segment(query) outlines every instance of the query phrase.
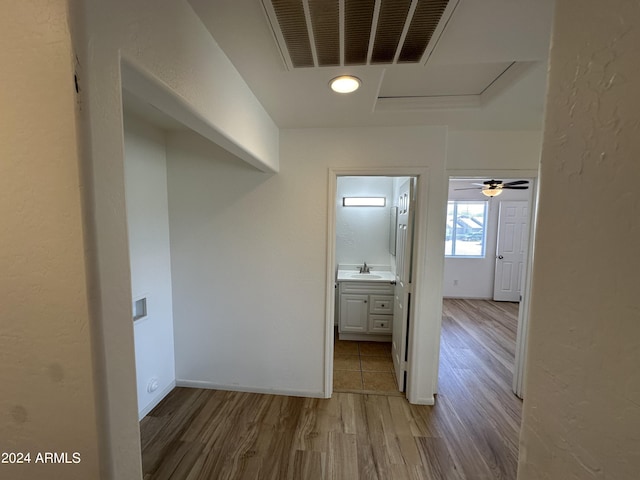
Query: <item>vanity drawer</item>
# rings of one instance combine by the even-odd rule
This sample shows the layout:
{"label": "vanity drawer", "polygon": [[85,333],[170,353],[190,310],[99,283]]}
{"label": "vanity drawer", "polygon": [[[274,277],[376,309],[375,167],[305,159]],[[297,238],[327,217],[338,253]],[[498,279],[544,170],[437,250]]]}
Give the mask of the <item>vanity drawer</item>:
{"label": "vanity drawer", "polygon": [[379,314],[388,315],[393,313],[393,295],[370,295],[369,302],[369,313],[374,314]]}
{"label": "vanity drawer", "polygon": [[388,334],[392,332],[392,323],[393,315],[369,315],[369,332],[373,333],[377,333]]}

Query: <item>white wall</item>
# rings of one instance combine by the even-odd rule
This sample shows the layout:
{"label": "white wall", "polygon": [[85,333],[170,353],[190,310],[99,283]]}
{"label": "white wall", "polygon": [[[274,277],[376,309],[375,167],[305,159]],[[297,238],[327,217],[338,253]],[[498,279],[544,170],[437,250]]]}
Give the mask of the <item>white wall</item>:
{"label": "white wall", "polygon": [[[336,264],[355,264],[362,265],[365,261],[369,265],[390,266],[389,241],[390,209],[393,204],[393,177],[339,177],[337,181],[336,210]],[[341,202],[344,196],[386,197],[386,207],[344,207]]]}
{"label": "white wall", "polygon": [[114,0],[110,1],[89,0],[73,5],[74,23],[84,28],[84,37],[79,37],[78,78],[84,108],[81,112],[84,127],[82,139],[88,145],[86,156],[91,168],[90,191],[88,252],[91,257],[91,292],[101,334],[96,357],[104,360],[103,384],[99,386],[106,410],[99,420],[107,423],[105,443],[110,453],[105,456],[105,469],[115,478],[135,478],[141,476],[138,416],[135,388],[133,328],[131,322],[131,294],[125,207],[124,167],[120,71],[122,58],[126,59],[127,72],[142,70],[144,79],[155,78],[154,100],[160,98],[180,112],[189,111],[190,117],[226,139],[253,158],[258,159],[266,170],[278,170],[278,129],[188,4],[184,1],[162,0]]}
{"label": "white wall", "polygon": [[471,170],[479,172],[483,170],[531,170],[538,171],[542,141],[540,131],[484,131],[454,130],[449,132],[447,147],[447,170],[452,174],[458,170]]}
{"label": "white wall", "polygon": [[[134,328],[138,408],[140,419],[150,411],[175,385],[175,371],[169,229],[165,141],[163,132],[133,115],[126,115],[124,125],[125,139],[125,170],[127,218],[131,272],[131,286],[133,299],[146,298],[147,316],[135,322]],[[153,392],[147,392],[147,386],[152,379],[156,379],[159,387]]]}
{"label": "white wall", "polygon": [[[3,2],[0,18],[0,112],[0,316],[0,383],[0,436],[3,452],[31,452],[31,464],[0,464],[0,477],[9,479],[61,478],[79,480],[99,478],[99,440],[92,342],[94,331],[90,318],[85,253],[84,213],[82,209],[81,167],[82,153],[78,146],[72,41],[67,1],[50,2]],[[80,452],[79,464],[35,464],[36,452]]]}
{"label": "white wall", "polygon": [[429,252],[424,267],[425,305],[416,328],[419,347],[416,352],[415,375],[422,380],[417,396],[423,399],[431,398],[437,337],[423,333],[438,327],[441,308],[441,283],[446,193],[444,175],[445,128],[405,127],[398,128],[326,129],[285,130],[281,134],[281,172],[276,176],[269,176],[248,167],[194,135],[178,134],[169,137],[167,145],[172,268],[174,283],[174,309],[177,382],[183,384],[322,396],[324,388],[324,351],[326,327],[326,301],[327,211],[335,202],[327,198],[328,167],[429,166],[429,227],[426,240]]}
{"label": "white wall", "polygon": [[[489,299],[493,298],[495,271],[495,256],[496,252],[500,201],[520,200],[529,201],[530,190],[504,190],[500,196],[489,199],[478,190],[455,190],[459,188],[469,188],[473,182],[482,183],[482,180],[473,180],[469,182],[463,182],[452,180],[449,184],[449,200],[487,201],[487,210],[485,254],[485,258],[460,258],[446,257],[444,264],[443,296],[455,298],[474,298]],[[503,179],[507,181],[514,179]]]}
{"label": "white wall", "polygon": [[194,134],[180,133],[169,136],[167,145],[172,268],[174,284],[174,310],[177,384],[184,385],[240,389],[321,396],[324,324],[316,321],[324,310],[324,227],[326,207],[326,176],[315,179],[305,171],[310,167],[304,157],[295,159],[298,166],[282,159],[282,173],[272,176],[259,172]]}
{"label": "white wall", "polygon": [[640,467],[640,296],[638,292],[640,212],[638,185],[640,178],[640,139],[638,132],[640,29],[640,11],[637,1],[570,0],[556,3],[541,173],[539,213],[533,276],[529,345],[518,478],[522,480],[571,478],[636,480]]}

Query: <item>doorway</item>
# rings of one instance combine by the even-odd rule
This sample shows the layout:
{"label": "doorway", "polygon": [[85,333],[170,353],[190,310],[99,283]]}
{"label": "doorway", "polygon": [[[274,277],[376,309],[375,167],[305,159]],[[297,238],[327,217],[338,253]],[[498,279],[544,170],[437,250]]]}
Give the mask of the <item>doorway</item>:
{"label": "doorway", "polygon": [[[426,169],[385,168],[369,170],[330,170],[329,251],[327,266],[327,326],[328,330],[325,363],[325,387],[328,398],[334,389],[341,391],[371,391],[376,383],[384,385],[384,391],[398,395],[404,390],[411,402],[412,381],[409,354],[413,346],[414,301],[420,294],[418,259],[422,256],[419,240],[416,245],[407,244],[405,238],[414,239],[414,233],[426,228],[426,222],[417,212],[426,210]],[[344,198],[349,197],[384,198],[382,207],[344,207]],[[356,371],[359,366],[360,382],[353,380],[355,374],[351,373],[352,383],[344,382],[347,370]],[[358,281],[344,281],[344,271],[354,273]],[[406,254],[398,256],[398,236],[406,249],[400,250]],[[396,235],[399,224],[405,236]],[[402,258],[402,267],[398,268],[397,258]],[[404,192],[405,184],[409,185],[409,191]],[[370,282],[370,277],[382,277]],[[399,283],[398,273],[404,279]],[[400,198],[405,198],[406,208]],[[372,380],[377,375],[379,382]]]}
{"label": "doorway", "polygon": [[[480,172],[469,172],[465,175],[449,175],[449,185],[445,266],[443,280],[443,298],[486,299],[515,302],[518,308],[518,316],[512,389],[517,396],[523,397],[522,385],[528,324],[531,256],[536,202],[536,171],[484,171]],[[482,194],[483,181],[498,178],[505,182],[523,180],[528,182],[527,189],[504,189],[499,196],[486,196]]]}

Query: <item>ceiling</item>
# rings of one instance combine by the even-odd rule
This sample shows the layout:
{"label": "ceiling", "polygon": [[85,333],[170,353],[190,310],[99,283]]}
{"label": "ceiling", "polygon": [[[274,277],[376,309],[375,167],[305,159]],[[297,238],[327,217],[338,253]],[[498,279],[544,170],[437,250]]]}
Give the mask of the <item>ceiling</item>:
{"label": "ceiling", "polygon": [[[328,0],[277,0],[188,0],[195,11],[278,126],[283,128],[388,125],[448,125],[453,129],[541,129],[546,81],[546,65],[553,10],[553,0]],[[355,75],[362,80],[362,88],[351,94],[336,94],[328,88],[328,80],[343,74]],[[411,42],[412,49],[401,48]]]}

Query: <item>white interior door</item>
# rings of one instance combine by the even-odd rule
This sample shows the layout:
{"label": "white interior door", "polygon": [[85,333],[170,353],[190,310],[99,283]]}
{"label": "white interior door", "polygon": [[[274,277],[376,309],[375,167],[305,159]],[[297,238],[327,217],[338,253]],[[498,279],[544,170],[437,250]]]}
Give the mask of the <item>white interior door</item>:
{"label": "white interior door", "polygon": [[412,274],[411,270],[412,254],[414,195],[414,179],[410,179],[400,187],[399,193],[396,232],[396,284],[394,296],[394,314],[392,334],[392,357],[399,390],[404,392],[405,388],[406,357],[407,351],[407,335],[411,304]]}
{"label": "white interior door", "polygon": [[529,212],[529,201],[501,201],[499,209],[499,219],[495,269],[494,294],[494,301],[510,301],[519,302],[524,278],[525,261],[528,236]]}

